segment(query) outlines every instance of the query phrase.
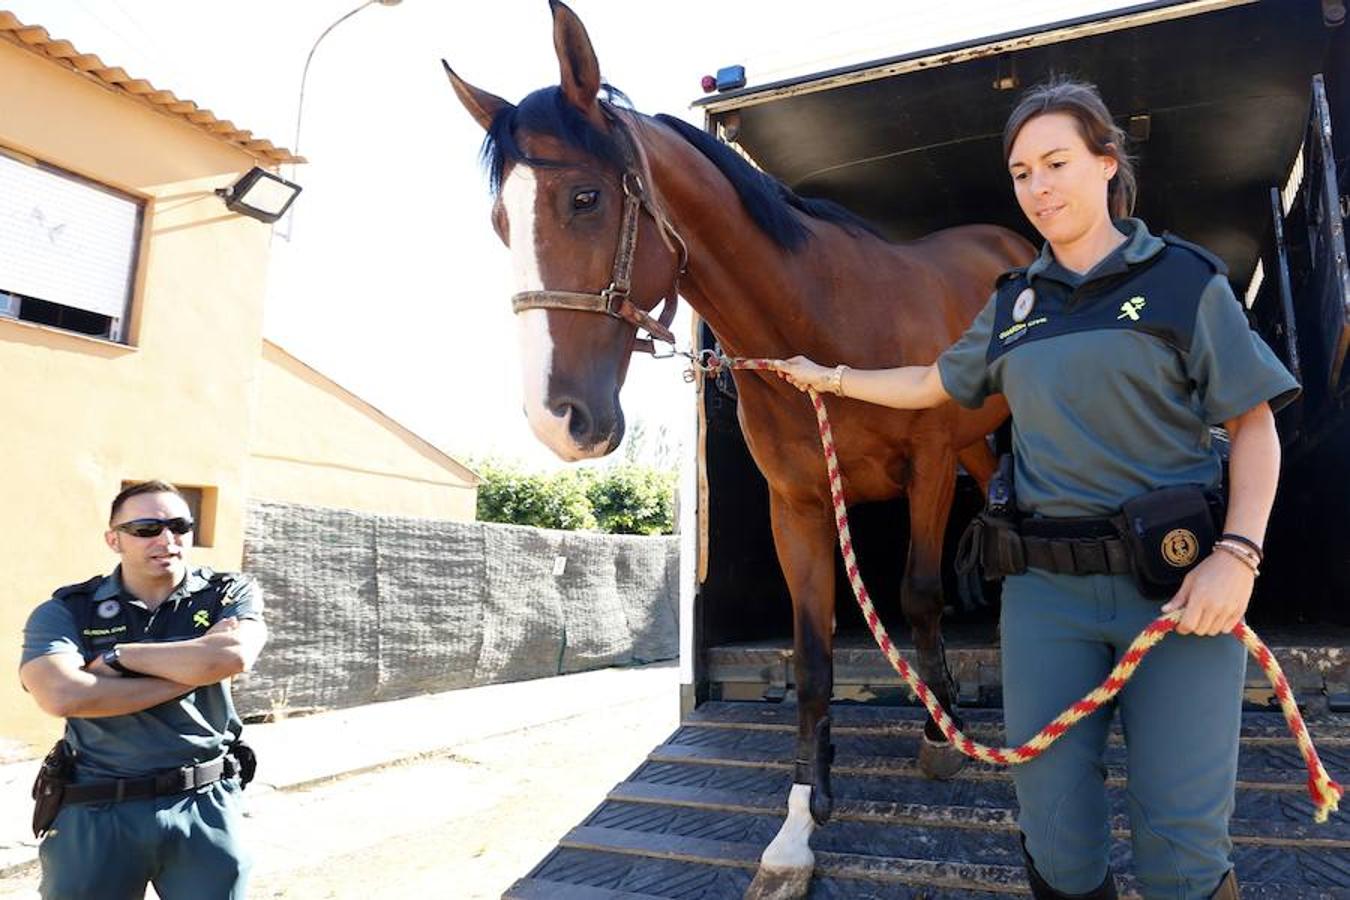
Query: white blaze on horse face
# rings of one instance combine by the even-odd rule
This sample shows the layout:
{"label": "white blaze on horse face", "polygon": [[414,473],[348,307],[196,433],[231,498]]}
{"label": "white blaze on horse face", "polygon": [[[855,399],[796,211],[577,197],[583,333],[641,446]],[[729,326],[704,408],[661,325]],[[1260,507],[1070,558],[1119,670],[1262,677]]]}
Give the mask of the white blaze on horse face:
{"label": "white blaze on horse face", "polygon": [[[569,461],[581,458],[568,433],[569,415],[557,416],[548,407],[548,387],[553,365],[554,346],[546,309],[525,310],[519,314],[519,338],[522,350],[524,403],[527,418],[536,436],[559,456]],[[518,291],[544,290],[537,250],[536,207],[538,200],[538,186],[534,171],[526,165],[515,165],[502,186],[501,199],[507,215],[509,242]]]}
{"label": "white blaze on horse face", "polygon": [[814,855],[809,846],[809,840],[815,828],[815,822],[808,810],[812,786],[793,783],[788,800],[788,816],[780,830],[761,856],[761,867],[777,869],[811,869],[814,865]]}

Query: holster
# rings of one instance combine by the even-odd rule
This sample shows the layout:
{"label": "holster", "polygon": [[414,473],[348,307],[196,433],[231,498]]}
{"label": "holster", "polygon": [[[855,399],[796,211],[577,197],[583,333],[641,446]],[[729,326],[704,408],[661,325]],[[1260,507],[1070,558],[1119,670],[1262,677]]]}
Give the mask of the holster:
{"label": "holster", "polygon": [[958,544],[954,566],[958,574],[964,577],[978,570],[985,580],[997,580],[1009,575],[1025,573],[1027,565],[1018,528],[1018,518],[1013,480],[1013,457],[1008,453],[1000,457],[996,471],[991,478],[984,510],[974,518],[963,533]]}
{"label": "holster", "polygon": [[236,739],[232,744],[227,754],[234,759],[240,782],[241,789],[246,788],[255,776],[257,764],[257,757],[253,748],[241,739]]}
{"label": "holster", "polygon": [[65,787],[74,781],[75,764],[73,752],[65,740],[59,740],[44,758],[32,787],[31,795],[35,802],[32,823],[34,838],[40,838],[48,831],[58,815],[65,798]]}
{"label": "holster", "polygon": [[958,575],[965,576],[977,570],[985,580],[991,581],[1026,572],[1027,565],[1023,544],[1015,519],[991,514],[987,510],[974,517],[963,533],[958,544],[954,565]]}

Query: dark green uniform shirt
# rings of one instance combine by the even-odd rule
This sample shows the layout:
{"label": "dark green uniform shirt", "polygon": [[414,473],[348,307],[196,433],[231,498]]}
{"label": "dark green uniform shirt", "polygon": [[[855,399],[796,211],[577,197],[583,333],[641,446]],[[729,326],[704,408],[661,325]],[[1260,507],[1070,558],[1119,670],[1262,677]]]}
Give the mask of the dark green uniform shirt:
{"label": "dark green uniform shirt", "polygon": [[1015,491],[1022,512],[1052,516],[1104,515],[1116,511],[1125,500],[1159,487],[1182,484],[1218,485],[1222,468],[1208,429],[1268,401],[1277,409],[1297,396],[1299,384],[1252,329],[1219,261],[1200,249],[1151,235],[1140,220],[1128,219],[1115,223],[1128,239],[1084,276],[1061,267],[1047,244],[1025,271],[1010,273],[967,332],[936,362],[945,391],[963,406],[978,407],[990,394],[1004,393],[1012,411]]}
{"label": "dark green uniform shirt", "polygon": [[[52,598],[36,607],[26,623],[21,664],[48,654],[64,653],[79,656],[86,662],[94,655],[86,652],[80,626],[68,603],[89,604],[94,639],[107,644],[146,641],[178,641],[200,636],[219,618],[262,619],[262,593],[248,576],[235,576],[221,604],[214,602],[220,591],[209,582],[213,572],[207,568],[190,569],[183,582],[152,612],[123,589],[119,570],[66,599]],[[213,760],[222,755],[243,730],[226,681],[193,689],[180,697],[137,713],[118,716],[67,719],[65,737],[77,754],[77,781],[141,777],[160,771]],[[113,626],[109,629],[98,629],[100,621]],[[101,635],[108,630],[120,631],[117,635]]]}

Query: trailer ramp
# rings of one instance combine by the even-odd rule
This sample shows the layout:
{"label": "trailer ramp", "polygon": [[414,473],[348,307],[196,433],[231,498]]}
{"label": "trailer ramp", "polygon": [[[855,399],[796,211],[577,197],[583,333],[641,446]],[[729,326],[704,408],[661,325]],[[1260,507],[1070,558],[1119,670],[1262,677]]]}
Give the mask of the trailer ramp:
{"label": "trailer ramp", "polygon": [[[751,881],[759,855],[781,826],[791,775],[797,709],[792,703],[710,702],[703,704],[533,870],[503,895],[509,898],[624,900],[740,898]],[[923,724],[922,709],[836,703],[831,709],[836,755],[834,772],[835,817],[811,839],[817,860],[810,898],[973,900],[1028,895],[1017,838],[1015,797],[1008,771],[974,762],[948,783],[923,778],[914,762]],[[1315,826],[1301,758],[1278,712],[1244,713],[1236,809],[1232,826],[1237,871],[1245,898],[1350,898],[1350,816],[1344,811]],[[1106,755],[1114,837],[1112,869],[1127,874],[1131,863],[1123,794],[1124,746],[1117,726]],[[1350,714],[1328,712],[1308,717],[1308,725],[1328,770],[1343,779],[1350,770]],[[1002,744],[1001,712],[988,709],[964,711],[968,729],[978,740]],[[1118,879],[1123,895],[1140,896],[1137,881],[1125,874]]]}

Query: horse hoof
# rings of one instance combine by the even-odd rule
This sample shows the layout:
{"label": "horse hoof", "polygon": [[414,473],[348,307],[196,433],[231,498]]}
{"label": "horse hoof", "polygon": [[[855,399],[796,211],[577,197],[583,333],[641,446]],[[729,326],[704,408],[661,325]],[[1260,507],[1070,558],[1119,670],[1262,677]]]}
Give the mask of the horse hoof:
{"label": "horse hoof", "polygon": [[920,739],[918,761],[920,770],[928,778],[938,780],[950,780],[965,767],[969,759],[948,741],[935,741],[925,736]]}
{"label": "horse hoof", "polygon": [[794,867],[790,868],[762,865],[758,869],[754,879],[744,895],[744,900],[799,900],[807,895],[812,873],[812,867]]}

